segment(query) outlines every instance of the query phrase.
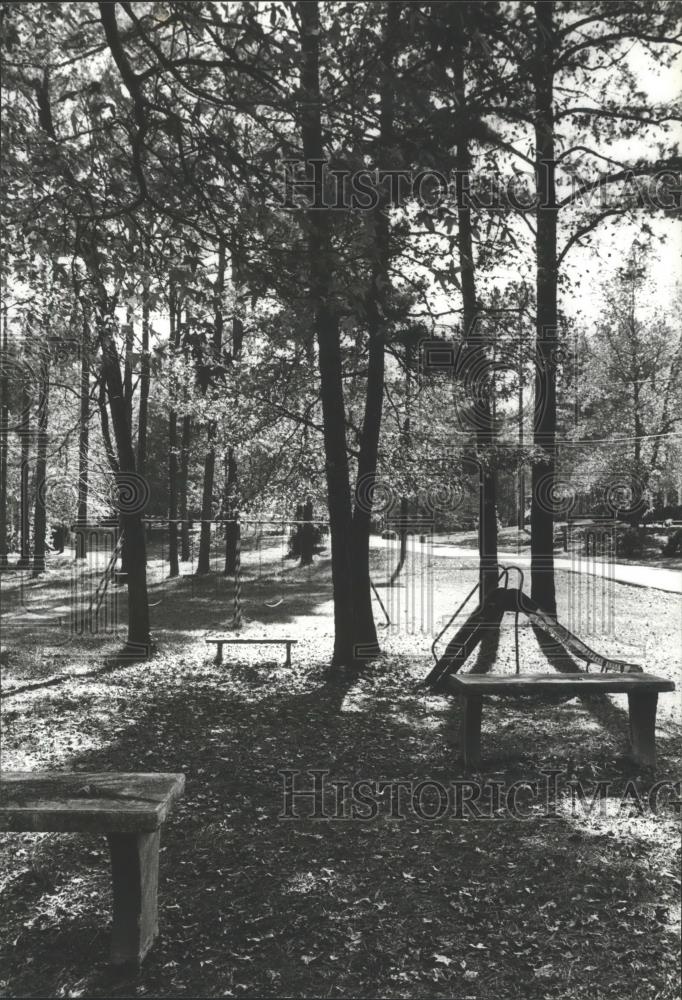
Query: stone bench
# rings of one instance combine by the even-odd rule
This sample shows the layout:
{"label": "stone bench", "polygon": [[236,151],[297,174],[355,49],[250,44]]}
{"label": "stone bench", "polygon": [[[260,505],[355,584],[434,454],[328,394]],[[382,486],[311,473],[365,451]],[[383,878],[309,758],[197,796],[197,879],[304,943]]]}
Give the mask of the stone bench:
{"label": "stone bench", "polygon": [[223,646],[227,644],[238,645],[267,644],[272,645],[277,644],[282,645],[286,645],[286,655],[285,666],[291,666],[291,646],[297,644],[298,640],[287,638],[278,639],[270,638],[234,638],[230,636],[217,635],[208,637],[204,640],[208,644],[215,644],[217,647],[216,656],[214,662],[217,666],[223,663]]}
{"label": "stone bench", "polygon": [[96,772],[3,772],[0,776],[0,832],[23,832],[97,833],[106,835],[110,850],[113,886],[113,917],[111,947],[111,959],[114,964],[141,963],[158,935],[157,897],[160,829],[169,814],[173,801],[184,793],[184,774]]}
{"label": "stone bench", "polygon": [[671,681],[648,673],[626,673],[620,674],[598,673],[539,673],[501,676],[488,674],[452,674],[443,681],[444,689],[461,699],[462,715],[460,727],[460,741],[466,767],[476,767],[480,762],[480,737],[483,697],[490,695],[502,695],[516,697],[549,694],[566,694],[574,696],[602,693],[628,693],[630,735],[633,755],[638,762],[652,768],[656,765],[655,727],[658,693],[675,691],[675,684]]}

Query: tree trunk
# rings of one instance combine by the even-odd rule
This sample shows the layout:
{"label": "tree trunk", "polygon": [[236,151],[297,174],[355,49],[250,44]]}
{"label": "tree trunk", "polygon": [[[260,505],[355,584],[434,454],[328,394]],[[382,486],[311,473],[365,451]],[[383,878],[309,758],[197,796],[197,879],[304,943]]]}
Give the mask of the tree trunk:
{"label": "tree trunk", "polygon": [[30,564],[30,461],[31,409],[32,401],[26,383],[22,386],[21,409],[22,407],[19,433],[21,438],[20,495],[20,548],[18,568],[28,568]]}
{"label": "tree trunk", "polygon": [[[212,508],[215,466],[215,449],[216,421],[210,420],[207,429],[207,452],[205,457],[202,499],[202,515],[197,574],[207,574],[210,569],[210,555]],[[211,363],[218,366],[221,360],[223,325],[223,299],[225,282],[226,256],[225,240],[219,242],[218,265],[215,290],[215,313]],[[204,390],[209,386],[207,380]]]}
{"label": "tree trunk", "polygon": [[302,526],[304,505],[299,503],[295,507],[293,528],[290,530],[289,547],[286,558],[299,559],[302,553]]}
{"label": "tree trunk", "polygon": [[79,433],[79,464],[77,522],[83,529],[77,533],[76,559],[85,559],[87,555],[87,533],[85,529],[88,518],[89,460],[90,378],[88,343],[89,339],[87,323],[84,319],[83,326],[83,339],[81,349],[80,408]]}
{"label": "tree trunk", "polygon": [[[372,601],[369,548],[373,491],[367,485],[374,482],[376,475],[384,393],[385,343],[384,331],[386,299],[385,291],[389,283],[388,269],[390,252],[389,243],[388,199],[383,191],[374,214],[374,249],[371,284],[367,300],[368,352],[368,370],[364,414],[357,473],[356,496],[353,514],[353,592],[356,639],[369,652],[373,646],[379,651]],[[393,53],[400,14],[400,4],[386,3],[385,7],[386,21],[381,49],[382,73],[378,164],[380,168],[388,168],[393,132],[394,104]],[[367,498],[367,502],[359,502],[360,497]]]}
{"label": "tree trunk", "polygon": [[128,421],[131,428],[133,424],[132,420],[133,404],[133,363],[132,358],[134,346],[134,313],[132,307],[129,306],[126,311],[126,324],[124,330],[125,353],[124,356],[124,377],[123,384],[124,396]]}
{"label": "tree trunk", "polygon": [[225,458],[225,491],[224,510],[227,520],[225,524],[225,557],[224,574],[229,577],[235,574],[237,562],[237,554],[240,538],[240,527],[237,519],[238,509],[237,495],[238,491],[238,470],[233,448],[229,446]]}
{"label": "tree trunk", "polygon": [[518,387],[518,450],[519,454],[517,496],[517,527],[519,531],[525,531],[525,472],[523,460],[524,442],[524,426],[523,422],[524,412],[524,377],[523,360],[522,321],[520,312],[519,331]]}
{"label": "tree trunk", "polygon": [[641,416],[640,385],[639,381],[635,381],[633,385],[634,444],[634,469],[636,478],[641,481],[643,470],[641,452],[643,429],[643,425]]}
{"label": "tree trunk", "polygon": [[551,498],[555,472],[556,428],[556,352],[558,344],[557,283],[557,210],[555,190],[555,161],[553,100],[554,48],[553,1],[543,0],[535,4],[536,30],[534,70],[537,208],[536,219],[537,303],[536,328],[536,360],[534,426],[534,446],[542,450],[542,460],[534,462],[532,470],[531,525],[531,597],[549,614],[556,615],[553,544],[554,519]]}
{"label": "tree trunk", "polygon": [[[230,576],[235,574],[240,543],[239,502],[238,464],[234,448],[230,445],[225,454],[225,492],[223,505],[225,517],[229,519],[225,526],[225,561],[224,574]],[[235,309],[232,319],[232,360],[234,365],[238,365],[241,359],[243,346],[244,326],[239,310],[240,271],[235,249],[232,253],[232,282],[234,291]]]}
{"label": "tree trunk", "polygon": [[179,514],[181,521],[181,552],[180,557],[183,562],[189,561],[191,555],[190,546],[190,535],[188,515],[188,488],[189,466],[189,452],[191,440],[191,418],[190,414],[184,414],[182,421],[182,430],[180,460],[179,505]]}
{"label": "tree trunk", "polygon": [[[356,660],[352,561],[348,541],[352,536],[352,516],[349,470],[346,443],[340,336],[338,318],[332,304],[332,246],[328,211],[318,207],[307,212],[307,230],[311,297],[318,348],[330,525],[335,634],[332,665],[352,665]],[[301,28],[301,49],[302,133],[304,158],[313,184],[315,205],[323,205],[323,180],[321,168],[324,157],[322,138],[319,74],[319,47],[320,25],[318,3],[299,0],[297,7]]]}
{"label": "tree trunk", "polygon": [[[130,502],[119,493],[121,526],[123,530],[126,559],[128,602],[128,631],[127,644],[131,651],[142,656],[149,655],[151,643],[149,621],[149,610],[146,571],[146,541],[142,518],[143,512],[141,505],[134,499]],[[132,485],[136,474],[135,453],[118,356],[111,329],[113,318],[108,311],[99,316],[100,326],[99,332],[102,349],[102,378],[106,386],[118,458],[120,482],[122,486],[128,476]]]}
{"label": "tree trunk", "polygon": [[[353,514],[352,555],[353,595],[355,627],[355,641],[365,648],[366,656],[373,646],[378,654],[379,649],[371,599],[369,542],[370,542],[372,490],[366,488],[367,480],[375,482],[383,401],[384,379],[384,332],[376,301],[370,307],[368,372],[363,427],[358,464],[356,498]],[[358,502],[359,497],[366,498],[369,502]]]}
{"label": "tree trunk", "polygon": [[[146,470],[148,419],[148,405],[150,382],[150,308],[149,299],[150,293],[149,278],[146,273],[143,279],[142,308],[142,335],[139,397],[137,471],[139,475],[145,476]],[[145,264],[148,263],[145,257]]]}
{"label": "tree trunk", "polygon": [[409,511],[409,507],[408,498],[403,495],[400,502],[400,517],[399,540],[399,555],[398,562],[391,576],[390,581],[391,586],[396,583],[405,564],[407,552],[407,541],[408,537],[407,526]]}
{"label": "tree trunk", "polygon": [[300,565],[305,566],[312,565],[314,553],[314,540],[313,507],[312,500],[308,498],[302,508],[302,521],[300,539],[300,556],[301,560]]}
{"label": "tree trunk", "polygon": [[[177,520],[178,514],[178,469],[177,446],[177,413],[173,407],[169,412],[168,459],[169,509],[168,533],[169,537],[169,577],[177,577],[179,573]],[[174,293],[171,287],[170,296],[170,340],[174,353],[179,349],[179,319],[176,309],[176,301]]]}
{"label": "tree trunk", "polygon": [[[463,134],[457,144],[456,155],[457,171],[456,184],[458,227],[458,248],[462,297],[462,310],[465,353],[464,376],[468,376],[467,367],[477,373],[470,380],[474,395],[473,407],[478,458],[479,508],[478,542],[479,554],[479,599],[481,606],[496,586],[499,572],[497,554],[496,476],[491,448],[494,443],[494,425],[491,406],[489,376],[491,372],[481,326],[477,328],[478,308],[476,289],[470,195],[470,170],[471,160],[468,141]],[[466,96],[464,78],[464,54],[465,34],[464,11],[459,7],[458,29],[459,37],[455,48],[453,69],[455,94],[462,117],[461,130],[466,128]]]}
{"label": "tree trunk", "polygon": [[177,450],[177,419],[175,411],[171,411],[169,418],[169,522],[168,526],[169,534],[169,577],[177,577],[179,573],[178,546],[177,517],[178,513],[178,490],[177,483],[178,473]]}
{"label": "tree trunk", "polygon": [[3,302],[0,318],[2,322],[2,332],[0,346],[0,498],[0,567],[7,567],[8,563],[7,487],[8,461],[9,412],[8,397],[9,384],[7,367],[9,362],[8,353],[8,332],[5,277],[3,272],[1,282]]}
{"label": "tree trunk", "polygon": [[[180,532],[181,540],[181,550],[180,557],[183,562],[189,561],[191,556],[190,543],[190,534],[188,514],[189,460],[189,453],[191,441],[191,414],[185,413],[182,419],[180,458],[179,497],[179,514],[181,522]],[[187,359],[189,355],[189,343],[188,339],[191,328],[191,318],[187,308],[185,314],[185,342],[183,350]],[[188,388],[185,384],[183,396],[186,404],[188,396]]]}
{"label": "tree trunk", "polygon": [[36,493],[34,513],[34,531],[33,576],[37,576],[45,570],[46,534],[47,523],[46,514],[48,430],[50,378],[50,362],[46,347],[40,363],[40,376],[38,402],[36,475]]}
{"label": "tree trunk", "polygon": [[210,548],[214,474],[215,468],[215,450],[213,444],[215,429],[212,422],[208,428],[208,448],[204,462],[201,524],[199,550],[196,573],[202,575],[209,573],[210,569]]}
{"label": "tree trunk", "polygon": [[118,460],[111,436],[107,406],[107,401],[106,386],[101,371],[100,371],[97,378],[98,392],[98,407],[100,415],[101,428],[105,452],[111,469],[115,474],[119,471]]}
{"label": "tree trunk", "polygon": [[[124,328],[124,360],[123,393],[127,423],[132,435],[133,419],[133,362],[134,338],[134,310],[129,306],[126,311],[126,324]],[[119,519],[119,529],[122,542],[121,548],[120,571],[125,576],[128,572],[128,539],[124,527],[122,515]]]}

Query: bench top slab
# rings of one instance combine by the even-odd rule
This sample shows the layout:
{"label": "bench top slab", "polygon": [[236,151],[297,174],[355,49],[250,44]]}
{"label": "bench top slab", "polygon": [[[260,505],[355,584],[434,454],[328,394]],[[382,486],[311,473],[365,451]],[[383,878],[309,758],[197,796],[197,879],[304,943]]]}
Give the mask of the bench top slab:
{"label": "bench top slab", "polygon": [[535,694],[544,690],[549,691],[580,694],[593,692],[622,693],[675,691],[675,685],[673,681],[647,673],[617,674],[601,673],[534,673],[515,675],[467,674],[450,675],[445,683],[451,694],[509,694],[514,695]]}
{"label": "bench top slab", "polygon": [[210,643],[251,644],[297,644],[298,640],[287,638],[273,639],[275,638],[233,638],[226,636],[217,635],[206,637],[205,642]]}
{"label": "bench top slab", "polygon": [[131,833],[149,832],[158,829],[166,819],[174,800],[183,794],[185,781],[184,774],[160,773],[73,772],[4,772],[0,773],[0,831]]}

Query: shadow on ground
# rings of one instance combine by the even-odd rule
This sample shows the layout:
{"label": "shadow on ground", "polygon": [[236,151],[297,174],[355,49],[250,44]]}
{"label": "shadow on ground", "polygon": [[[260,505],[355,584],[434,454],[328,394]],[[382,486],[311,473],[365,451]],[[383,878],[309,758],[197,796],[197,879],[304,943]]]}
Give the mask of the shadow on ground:
{"label": "shadow on ground", "polygon": [[[406,791],[401,818],[393,817],[387,800],[373,819],[346,818],[338,782],[366,779],[450,782],[464,777],[456,758],[442,740],[443,700],[413,695],[400,671],[380,671],[359,681],[322,672],[237,664],[228,676],[204,663],[188,667],[141,665],[90,686],[90,698],[58,698],[49,705],[64,726],[82,725],[84,715],[102,727],[100,748],[74,756],[70,766],[91,770],[185,771],[188,793],[163,832],[161,911],[162,939],[139,973],[114,974],[106,963],[109,886],[104,843],[83,836],[2,837],[4,884],[0,948],[4,996],[228,996],[506,997],[594,997],[596,978],[618,999],[673,995],[675,940],[669,929],[675,886],[661,874],[658,855],[662,817],[630,826],[626,838],[615,824],[590,825],[565,814],[553,819],[531,809],[530,818],[475,818],[467,812],[428,821]],[[614,764],[602,732],[591,726],[582,706],[562,706],[559,727],[552,706],[536,711],[522,741],[504,706],[495,703],[484,718],[488,777],[506,782],[538,778],[542,767],[570,768],[573,774],[608,773],[621,788],[627,772]],[[313,769],[328,772],[325,819],[312,819],[310,795],[293,800],[300,818],[280,818],[285,807],[283,769],[294,772],[298,791],[311,791]],[[423,814],[439,804],[427,794],[418,801]]]}

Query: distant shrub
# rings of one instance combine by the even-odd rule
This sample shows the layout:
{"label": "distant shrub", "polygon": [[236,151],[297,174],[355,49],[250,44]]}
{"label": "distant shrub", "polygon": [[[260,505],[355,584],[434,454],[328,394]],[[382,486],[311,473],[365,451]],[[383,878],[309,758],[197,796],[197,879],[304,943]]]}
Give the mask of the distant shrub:
{"label": "distant shrub", "polygon": [[638,530],[634,527],[629,527],[622,535],[619,539],[619,553],[628,558],[641,555],[643,546],[641,536]]}
{"label": "distant shrub", "polygon": [[671,533],[662,549],[661,553],[664,557],[677,555],[678,551],[682,551],[682,528],[679,528]]}

